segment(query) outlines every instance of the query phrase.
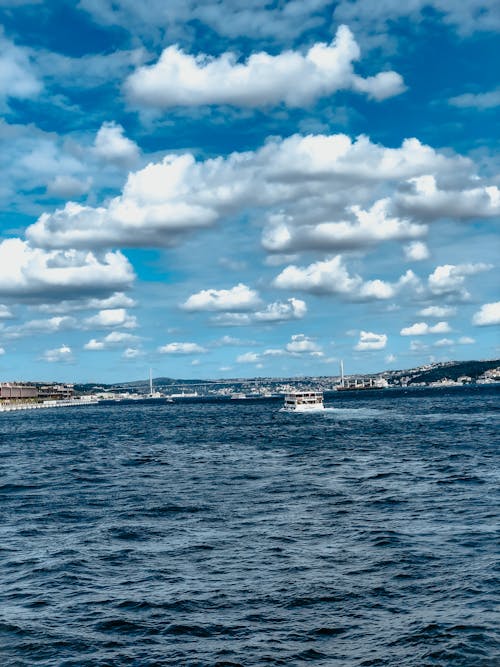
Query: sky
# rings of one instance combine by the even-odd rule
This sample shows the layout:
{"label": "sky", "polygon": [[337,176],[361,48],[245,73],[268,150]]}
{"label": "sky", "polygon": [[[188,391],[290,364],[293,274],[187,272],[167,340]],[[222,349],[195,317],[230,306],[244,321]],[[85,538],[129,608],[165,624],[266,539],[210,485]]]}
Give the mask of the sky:
{"label": "sky", "polygon": [[337,374],[341,358],[348,374],[414,367],[436,361],[498,358],[500,313],[498,266],[500,256],[499,57],[500,6],[496,0],[385,0],[286,0],[142,0],[0,0],[0,380],[119,382],[153,375],[184,378],[282,377]]}

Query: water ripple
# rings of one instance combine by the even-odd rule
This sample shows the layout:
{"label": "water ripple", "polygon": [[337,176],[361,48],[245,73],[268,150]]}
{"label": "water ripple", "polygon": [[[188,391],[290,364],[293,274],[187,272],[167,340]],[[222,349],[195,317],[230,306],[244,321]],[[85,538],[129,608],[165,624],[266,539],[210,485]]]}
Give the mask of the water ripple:
{"label": "water ripple", "polygon": [[117,405],[6,414],[0,420],[0,654],[2,667],[149,667],[166,665],[236,667],[313,664],[322,667],[495,667],[500,664],[498,628],[498,513],[500,478],[498,462],[498,388],[400,393],[383,392],[329,398],[324,415],[292,415],[278,412],[279,404],[268,401]]}

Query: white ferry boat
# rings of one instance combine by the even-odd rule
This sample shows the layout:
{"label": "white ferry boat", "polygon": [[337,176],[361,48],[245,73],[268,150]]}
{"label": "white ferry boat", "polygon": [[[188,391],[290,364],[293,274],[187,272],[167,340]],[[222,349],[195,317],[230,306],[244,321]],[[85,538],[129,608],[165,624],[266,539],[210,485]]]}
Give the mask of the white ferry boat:
{"label": "white ferry boat", "polygon": [[297,412],[307,412],[324,410],[323,397],[323,393],[316,391],[306,391],[302,392],[292,392],[285,395],[284,405],[282,409],[284,411]]}

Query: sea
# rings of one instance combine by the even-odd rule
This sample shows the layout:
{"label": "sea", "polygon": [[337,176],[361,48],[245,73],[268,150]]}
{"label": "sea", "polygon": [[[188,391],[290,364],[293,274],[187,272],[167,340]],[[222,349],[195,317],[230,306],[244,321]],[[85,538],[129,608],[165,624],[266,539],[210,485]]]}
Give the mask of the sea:
{"label": "sea", "polygon": [[325,413],[295,414],[280,412],[279,400],[154,401],[0,414],[0,666],[5,667],[237,666],[420,667],[498,667],[500,663],[499,627],[499,465],[500,387],[470,387],[340,393],[327,396]]}

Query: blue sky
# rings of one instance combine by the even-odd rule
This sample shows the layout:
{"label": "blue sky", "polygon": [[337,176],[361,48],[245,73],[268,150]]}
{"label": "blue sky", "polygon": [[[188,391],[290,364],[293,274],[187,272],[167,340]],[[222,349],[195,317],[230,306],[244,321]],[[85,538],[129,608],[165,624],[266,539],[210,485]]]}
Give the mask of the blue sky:
{"label": "blue sky", "polygon": [[0,378],[112,382],[154,375],[190,378],[337,374],[340,358],[351,373],[415,366],[437,360],[499,357],[500,310],[498,273],[500,200],[498,39],[500,11],[494,0],[416,0],[412,3],[359,1],[293,0],[288,2],[171,0],[99,0],[63,1],[3,0],[0,4],[0,167]]}

